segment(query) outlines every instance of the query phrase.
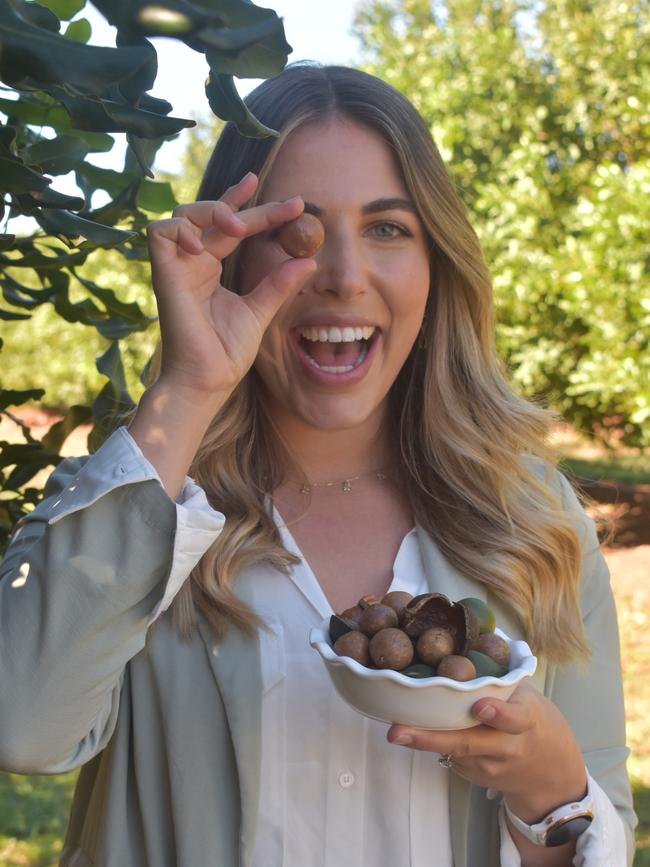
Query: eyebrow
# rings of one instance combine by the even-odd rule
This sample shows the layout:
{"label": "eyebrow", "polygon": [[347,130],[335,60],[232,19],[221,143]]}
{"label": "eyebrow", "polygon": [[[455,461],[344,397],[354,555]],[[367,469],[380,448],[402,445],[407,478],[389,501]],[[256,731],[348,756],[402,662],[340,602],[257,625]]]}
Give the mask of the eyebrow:
{"label": "eyebrow", "polygon": [[[417,214],[416,208],[410,200],[398,197],[384,197],[372,201],[365,205],[361,209],[363,214],[372,214],[392,210],[405,210]],[[324,216],[325,210],[310,202],[305,201],[304,206],[304,211],[318,217]]]}

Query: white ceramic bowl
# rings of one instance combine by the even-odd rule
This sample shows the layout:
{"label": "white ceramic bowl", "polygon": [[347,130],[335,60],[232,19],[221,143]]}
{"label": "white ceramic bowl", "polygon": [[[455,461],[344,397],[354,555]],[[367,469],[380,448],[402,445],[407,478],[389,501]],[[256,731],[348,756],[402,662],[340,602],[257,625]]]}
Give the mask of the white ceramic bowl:
{"label": "white ceramic bowl", "polygon": [[310,631],[310,644],[320,654],[336,689],[342,698],[363,715],[388,723],[400,723],[423,729],[447,730],[468,728],[480,724],[470,712],[472,706],[479,698],[490,697],[507,700],[519,682],[535,672],[537,661],[526,642],[519,640],[511,640],[498,628],[494,631],[510,644],[510,671],[502,677],[484,676],[470,681],[462,682],[443,677],[420,679],[411,678],[396,671],[368,669],[349,657],[338,656],[333,650],[329,636],[329,619]]}

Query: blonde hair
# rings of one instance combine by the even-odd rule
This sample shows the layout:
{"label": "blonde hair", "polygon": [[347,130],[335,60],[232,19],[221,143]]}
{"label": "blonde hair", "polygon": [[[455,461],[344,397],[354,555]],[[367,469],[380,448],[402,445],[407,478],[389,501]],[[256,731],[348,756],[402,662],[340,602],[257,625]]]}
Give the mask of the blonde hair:
{"label": "blonde hair", "polygon": [[[496,354],[491,282],[480,247],[425,123],[410,103],[393,88],[374,77],[350,68],[294,65],[256,89],[247,99],[250,110],[264,123],[281,131],[278,140],[245,139],[229,123],[217,142],[197,198],[214,200],[248,171],[260,174],[260,190],[285,139],[298,126],[337,115],[365,125],[379,133],[394,153],[430,241],[431,285],[422,332],[390,393],[394,440],[402,457],[404,481],[415,519],[459,571],[484,583],[507,604],[518,619],[534,651],[557,663],[587,654],[579,603],[581,547],[573,522],[543,476],[550,475],[554,461],[545,444],[553,416],[512,393]],[[268,495],[281,483],[292,459],[268,421],[253,368],[211,424],[189,472],[205,490],[211,504],[227,516],[224,529],[193,572],[174,604],[174,623],[185,636],[193,629],[195,606],[202,612],[218,640],[230,626],[251,635],[263,622],[235,593],[236,578],[246,567],[264,562],[287,572],[296,559],[284,549],[268,506]],[[224,265],[224,283],[235,292],[238,288],[236,253]]]}

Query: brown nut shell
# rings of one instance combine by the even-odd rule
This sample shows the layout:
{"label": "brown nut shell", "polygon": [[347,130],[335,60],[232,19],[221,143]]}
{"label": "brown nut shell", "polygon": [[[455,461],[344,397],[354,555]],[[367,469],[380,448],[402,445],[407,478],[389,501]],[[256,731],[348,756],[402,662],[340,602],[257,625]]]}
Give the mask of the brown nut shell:
{"label": "brown nut shell", "polygon": [[358,628],[361,617],[363,613],[363,610],[358,604],[342,611],[338,616],[345,621],[354,624],[354,628]]}
{"label": "brown nut shell", "polygon": [[334,643],[333,648],[336,653],[340,656],[346,656],[352,658],[362,665],[367,667],[370,663],[369,646],[369,640],[367,636],[357,630],[353,630],[344,634]]}
{"label": "brown nut shell", "polygon": [[370,639],[369,648],[370,656],[377,668],[394,670],[398,671],[410,665],[413,659],[413,647],[411,641],[401,629],[390,627],[379,631]]}
{"label": "brown nut shell", "polygon": [[445,657],[454,653],[455,645],[455,641],[454,637],[449,630],[442,627],[434,627],[424,631],[417,640],[416,648],[419,660],[424,663],[435,668]]}
{"label": "brown nut shell", "polygon": [[468,681],[476,678],[476,669],[473,663],[466,657],[459,655],[448,655],[439,664],[436,672],[438,676],[447,677],[459,681]]}
{"label": "brown nut shell", "polygon": [[417,639],[426,630],[432,628],[443,628],[448,630],[454,638],[454,653],[462,656],[469,648],[468,636],[472,634],[469,613],[465,606],[454,604],[446,595],[435,593],[418,595],[408,604],[402,615],[402,627],[410,637]]}
{"label": "brown nut shell", "polygon": [[303,213],[297,218],[285,224],[277,236],[277,240],[288,255],[295,258],[307,258],[313,256],[320,248],[324,241],[325,233],[324,226],[318,218],[308,213]]}
{"label": "brown nut shell", "polygon": [[494,633],[481,634],[472,644],[472,649],[484,654],[492,659],[499,665],[508,668],[510,659],[510,649],[508,643],[498,635]]}
{"label": "brown nut shell", "polygon": [[376,603],[368,606],[364,611],[359,624],[359,630],[371,638],[378,632],[383,629],[398,626],[398,618],[396,612],[390,607],[380,603]]}
{"label": "brown nut shell", "polygon": [[381,598],[381,603],[387,605],[395,610],[399,618],[402,612],[413,598],[411,594],[405,591],[390,591]]}

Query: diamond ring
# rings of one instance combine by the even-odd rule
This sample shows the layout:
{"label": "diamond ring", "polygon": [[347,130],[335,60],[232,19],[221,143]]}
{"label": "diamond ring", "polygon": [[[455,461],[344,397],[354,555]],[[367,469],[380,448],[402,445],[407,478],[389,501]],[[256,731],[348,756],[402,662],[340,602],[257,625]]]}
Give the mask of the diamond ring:
{"label": "diamond ring", "polygon": [[453,756],[450,754],[443,754],[438,758],[438,762],[440,766],[446,769],[451,769],[453,766]]}

